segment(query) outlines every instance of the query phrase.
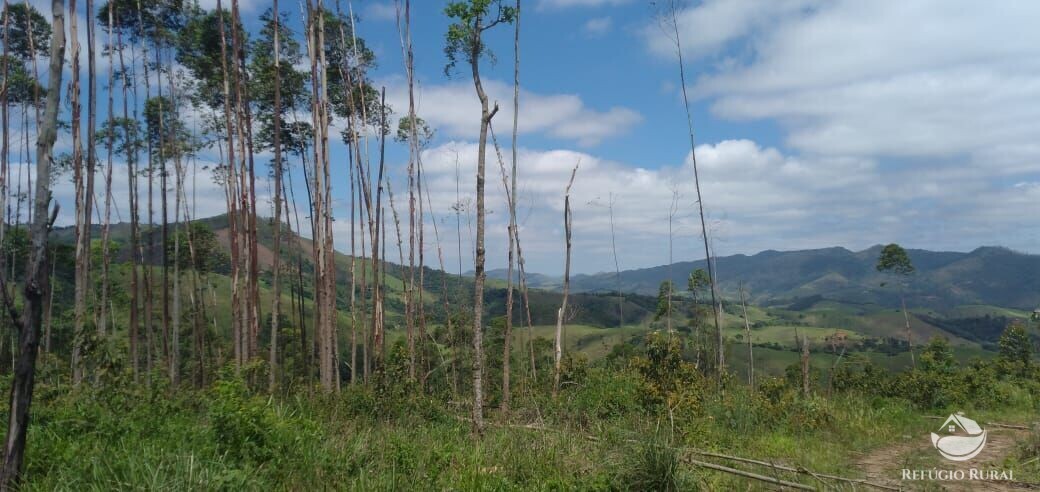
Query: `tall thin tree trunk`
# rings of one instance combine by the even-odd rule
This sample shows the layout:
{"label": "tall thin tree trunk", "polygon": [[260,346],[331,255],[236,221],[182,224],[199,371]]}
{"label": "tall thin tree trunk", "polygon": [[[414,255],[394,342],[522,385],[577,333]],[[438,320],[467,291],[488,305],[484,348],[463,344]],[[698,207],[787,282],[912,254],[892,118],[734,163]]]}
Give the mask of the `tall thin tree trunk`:
{"label": "tall thin tree trunk", "polygon": [[514,71],[513,110],[511,152],[511,180],[509,188],[509,215],[510,219],[507,236],[509,241],[506,316],[503,350],[502,411],[508,412],[510,403],[511,391],[511,351],[513,316],[514,272],[517,226],[516,214],[518,159],[518,137],[519,89],[520,85],[519,78],[520,0],[515,0],[514,35]]}
{"label": "tall thin tree trunk", "polygon": [[705,217],[703,200],[696,157],[696,150],[691,109],[689,104],[681,39],[678,26],[677,13],[677,7],[674,0],[670,0],[668,4],[671,26],[674,32],[674,40],[677,53],[681,87],[687,122],[691,153],[691,160],[694,173],[694,182],[697,198],[698,208],[707,265],[715,328],[717,335],[717,377],[720,385],[725,371],[724,343],[721,318],[722,314],[718,301],[719,297],[710,248],[708,231]]}
{"label": "tall thin tree trunk", "polygon": [[802,391],[803,397],[809,397],[811,391],[810,384],[810,351],[808,338],[806,334],[803,334],[801,340],[801,356],[800,360],[801,364],[801,373]]}
{"label": "tall thin tree trunk", "polygon": [[906,336],[913,369],[916,369],[916,362],[913,350],[912,336],[911,325],[905,300],[905,295],[900,293],[902,310],[904,315]]}
{"label": "tall thin tree trunk", "polygon": [[282,119],[280,88],[280,13],[278,9],[278,0],[273,0],[274,40],[274,119],[273,123],[274,167],[274,215],[272,277],[272,286],[273,294],[270,331],[269,374],[269,391],[273,393],[277,383],[276,371],[277,367],[278,328],[281,311],[281,287],[280,283],[281,251],[282,170],[281,141],[281,117]]}
{"label": "tall thin tree trunk", "polygon": [[18,486],[22,468],[34,381],[44,294],[47,290],[47,251],[48,237],[54,214],[49,214],[51,155],[56,138],[65,44],[63,0],[52,0],[52,33],[48,79],[51,89],[47,93],[46,104],[37,142],[37,167],[35,219],[31,227],[31,250],[25,276],[23,314],[18,317],[5,285],[0,286],[8,310],[19,329],[19,353],[11,385],[8,431],[5,443],[3,467],[0,471],[0,490],[9,490]]}
{"label": "tall thin tree trunk", "polygon": [[753,392],[755,388],[754,360],[753,345],[751,334],[751,327],[746,307],[746,295],[742,284],[739,289],[740,300],[745,324],[745,336],[747,341],[748,355],[748,377],[749,385]]}
{"label": "tall thin tree trunk", "polygon": [[[69,90],[71,111],[72,163],[74,175],[76,228],[75,267],[74,319],[73,345],[71,357],[73,385],[78,385],[84,377],[83,345],[85,344],[85,321],[87,310],[86,298],[89,290],[89,271],[90,255],[89,232],[90,211],[89,204],[92,198],[87,189],[86,174],[82,149],[80,87],[79,76],[80,72],[78,30],[76,0],[70,0],[68,5],[69,13],[69,34],[71,46],[71,77]],[[58,89],[52,83],[51,90]]]}
{"label": "tall thin tree trunk", "polygon": [[564,221],[565,231],[565,259],[564,280],[561,305],[557,313],[557,320],[555,336],[554,359],[554,373],[553,396],[555,397],[559,390],[562,366],[563,346],[563,328],[567,314],[569,290],[572,238],[572,218],[570,206],[570,190],[580,163],[580,160],[572,171],[565,193]]}
{"label": "tall thin tree trunk", "polygon": [[474,351],[472,372],[474,397],[473,408],[473,422],[477,434],[483,433],[483,403],[484,399],[483,386],[484,369],[483,324],[485,269],[485,185],[486,153],[488,129],[492,119],[498,111],[497,104],[492,110],[489,105],[489,99],[484,90],[479,71],[479,60],[482,50],[480,35],[482,31],[481,19],[478,15],[475,20],[474,33],[475,39],[471,44],[469,57],[473,82],[481,105],[481,119],[478,146],[476,183],[476,241],[475,250],[473,342]]}
{"label": "tall thin tree trunk", "polygon": [[[108,305],[110,286],[110,228],[112,201],[112,190],[113,158],[115,130],[114,103],[114,68],[113,51],[118,48],[113,44],[114,4],[109,1],[106,15],[108,20],[107,40],[109,52],[108,56],[109,60],[107,81],[109,85],[107,93],[108,132],[106,140],[106,150],[107,160],[105,174],[105,206],[102,230],[102,252],[101,295],[99,305],[97,321],[98,334],[102,337],[106,336],[109,312]],[[91,74],[93,73],[94,55],[94,42],[90,43]],[[93,75],[90,80],[92,99],[94,92],[94,79]],[[88,0],[88,11],[93,11],[92,4],[94,0]],[[94,125],[94,115],[90,116],[90,126]],[[90,23],[92,33],[94,22]],[[93,135],[93,128],[87,132]]]}

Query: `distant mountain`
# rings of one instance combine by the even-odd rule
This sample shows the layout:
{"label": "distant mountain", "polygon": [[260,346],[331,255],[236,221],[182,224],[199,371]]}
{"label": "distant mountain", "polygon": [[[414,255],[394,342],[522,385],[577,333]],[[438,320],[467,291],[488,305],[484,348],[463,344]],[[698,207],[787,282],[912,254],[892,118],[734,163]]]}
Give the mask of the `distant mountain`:
{"label": "distant mountain", "polygon": [[[769,250],[751,256],[736,255],[717,258],[718,274],[724,297],[735,297],[740,283],[749,291],[752,302],[758,304],[778,304],[793,303],[809,298],[855,303],[867,303],[893,306],[899,303],[898,289],[891,278],[876,272],[875,265],[881,245],[857,252],[839,247],[785,252]],[[908,253],[917,270],[909,280],[906,289],[908,305],[924,307],[941,308],[965,304],[985,304],[1030,310],[1040,306],[1040,256],[1021,253],[1000,247],[982,247],[967,253],[910,249]],[[621,291],[655,296],[661,282],[668,279],[685,289],[687,275],[696,268],[706,268],[704,260],[620,272]],[[616,292],[619,281],[613,272],[572,276],[571,292],[601,293]],[[557,290],[563,282],[559,277],[528,274],[529,286]],[[505,279],[505,270],[488,271],[489,277]]]}

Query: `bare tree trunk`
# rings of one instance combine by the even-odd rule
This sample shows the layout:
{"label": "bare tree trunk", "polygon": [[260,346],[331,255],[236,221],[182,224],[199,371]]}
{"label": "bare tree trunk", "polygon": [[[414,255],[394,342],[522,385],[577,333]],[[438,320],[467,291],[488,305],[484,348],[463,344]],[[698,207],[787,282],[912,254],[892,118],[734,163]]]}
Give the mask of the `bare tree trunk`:
{"label": "bare tree trunk", "polygon": [[913,350],[911,326],[905,300],[905,295],[901,293],[901,305],[904,316],[907,342],[913,368],[916,369],[916,362]]}
{"label": "bare tree trunk", "polygon": [[475,22],[476,42],[471,43],[470,62],[473,82],[481,105],[481,119],[477,161],[476,190],[477,225],[475,255],[474,291],[473,366],[473,389],[474,393],[473,412],[473,421],[476,432],[481,435],[484,426],[483,415],[483,381],[484,373],[483,324],[485,269],[485,184],[486,152],[488,129],[492,119],[498,111],[497,103],[492,110],[489,106],[489,100],[483,88],[479,70],[479,62],[482,46],[479,39],[482,29],[479,15]]}
{"label": "bare tree trunk", "polygon": [[667,311],[666,328],[669,333],[673,332],[672,323],[672,298],[674,290],[674,283],[672,280],[672,266],[674,262],[673,251],[673,222],[678,209],[679,194],[678,189],[673,187],[672,194],[672,200],[669,211],[668,222],[669,239],[668,240],[668,266],[667,303]]}
{"label": "bare tree trunk", "polygon": [[615,277],[617,286],[619,317],[619,328],[624,327],[624,297],[621,280],[619,263],[617,254],[615,228],[614,215],[614,208],[615,198],[612,192],[609,197],[608,210],[609,214],[611,237],[611,243],[612,253],[615,265]]}
{"label": "bare tree trunk", "polygon": [[51,89],[47,93],[45,110],[37,142],[37,167],[35,219],[31,227],[31,248],[24,289],[23,314],[19,317],[5,285],[0,285],[6,306],[20,332],[18,357],[11,386],[8,431],[6,440],[3,466],[0,470],[0,490],[9,490],[17,487],[21,474],[34,381],[44,294],[48,289],[47,262],[47,248],[49,231],[57,210],[49,215],[51,154],[56,139],[60,92],[65,46],[63,0],[52,0],[52,35],[48,79]]}
{"label": "bare tree trunk", "polygon": [[[114,109],[114,71],[113,50],[118,48],[113,44],[114,40],[112,33],[114,21],[113,3],[109,1],[107,11],[108,25],[107,38],[109,53],[108,75],[107,79],[109,84],[107,97],[108,131],[106,142],[107,165],[105,175],[105,207],[102,231],[102,276],[101,294],[96,322],[99,336],[106,336],[109,312],[110,272],[110,228],[112,201],[113,154],[115,130]],[[90,55],[91,75],[93,73],[94,57],[94,43],[90,42]],[[94,98],[94,80],[93,74],[91,79],[91,98]],[[92,4],[94,0],[88,0],[88,11],[93,11]],[[94,115],[90,116],[90,126],[94,125]],[[93,136],[93,128],[87,131]],[[90,21],[91,33],[94,22]]]}
{"label": "bare tree trunk", "polygon": [[226,134],[227,161],[225,181],[228,197],[228,217],[231,260],[232,330],[232,334],[236,374],[240,370],[246,357],[242,342],[246,325],[243,318],[242,296],[240,286],[242,264],[240,246],[241,235],[237,202],[240,191],[237,187],[237,177],[234,138],[235,130],[232,117],[234,109],[231,93],[232,66],[229,62],[227,36],[225,29],[224,11],[221,0],[217,0],[217,9],[220,18],[218,24],[221,48],[221,65]]}
{"label": "bare tree trunk", "polygon": [[554,375],[553,396],[555,397],[559,391],[563,350],[563,327],[567,310],[569,291],[571,252],[571,241],[572,229],[571,225],[570,190],[580,163],[580,160],[572,171],[565,193],[564,221],[566,249],[563,290],[561,306],[558,311],[555,340]]}
{"label": "bare tree trunk", "polygon": [[804,397],[809,397],[811,389],[810,386],[810,363],[809,365],[810,354],[808,336],[803,334],[801,341],[801,368],[802,392]]}
{"label": "bare tree trunk", "polygon": [[[140,262],[140,242],[138,226],[139,224],[136,163],[138,144],[126,146],[126,157],[130,214],[130,265],[131,269],[129,323],[128,331],[130,364],[135,383],[139,381],[139,360],[138,349],[139,309],[138,266]],[[122,86],[123,118],[124,124],[129,121],[128,97],[127,93],[129,84],[123,49],[122,32],[117,30],[118,53]],[[136,97],[136,76],[133,83],[134,87],[133,92]],[[129,139],[128,129],[124,127],[124,135]],[[110,2],[110,20],[112,15]],[[135,121],[136,119],[136,102],[135,104]]]}
{"label": "bare tree trunk", "polygon": [[739,290],[741,304],[745,325],[745,336],[747,340],[748,354],[748,371],[749,385],[752,391],[755,389],[754,360],[753,351],[753,346],[751,334],[751,328],[746,307],[746,302],[745,291],[742,284]]}
{"label": "bare tree trunk", "polygon": [[[79,59],[80,51],[76,4],[76,0],[69,0],[69,28],[71,64],[71,77],[69,90],[71,111],[72,163],[74,174],[76,229],[75,266],[74,323],[73,344],[71,357],[73,385],[78,385],[84,377],[83,347],[86,335],[84,330],[87,307],[86,299],[89,288],[89,269],[90,257],[89,228],[91,195],[88,193],[82,147],[80,89],[79,75],[80,71]],[[52,83],[51,90],[57,89]]]}
{"label": "bare tree trunk", "polygon": [[717,335],[717,375],[720,385],[725,371],[724,342],[722,331],[721,310],[718,303],[719,296],[717,286],[709,243],[708,231],[705,218],[696,155],[696,149],[691,112],[688,98],[684,64],[677,18],[677,7],[674,0],[670,0],[667,7],[671,25],[675,36],[674,40],[677,52],[681,86],[690,142],[692,167],[694,172],[694,181],[697,199],[710,286],[715,327]]}
{"label": "bare tree trunk", "polygon": [[269,391],[273,393],[276,388],[277,380],[276,372],[277,364],[278,329],[280,321],[281,309],[281,287],[280,283],[281,251],[282,170],[281,139],[281,118],[280,73],[280,13],[278,7],[278,0],[273,0],[272,6],[274,26],[274,114],[273,129],[274,163],[274,217],[273,240],[272,285],[273,294],[270,329],[269,372]]}
{"label": "bare tree trunk", "polygon": [[[97,158],[96,141],[95,137],[96,129],[97,83],[96,78],[96,56],[95,52],[96,34],[93,0],[86,0],[87,24],[88,52],[88,107],[86,172],[84,220],[87,250],[86,283],[90,292],[94,292],[90,285],[91,265],[90,251],[91,221],[91,211],[93,207],[94,195],[94,183]],[[99,335],[104,335],[105,326],[98,324],[96,317],[95,322]],[[100,306],[94,305],[95,310],[104,309]]]}
{"label": "bare tree trunk", "polygon": [[357,331],[358,324],[356,303],[357,285],[356,227],[356,221],[361,208],[357,206],[356,186],[352,152],[348,152],[349,171],[351,200],[350,205],[350,211],[351,215],[350,224],[350,299],[351,321],[351,384],[357,384],[359,369],[357,363],[357,352],[358,348]]}
{"label": "bare tree trunk", "polygon": [[514,21],[514,78],[512,136],[511,149],[511,177],[509,201],[509,208],[510,222],[508,228],[508,239],[509,243],[506,316],[503,350],[503,366],[502,399],[501,408],[503,412],[508,412],[510,403],[511,355],[512,330],[513,318],[514,269],[516,242],[516,230],[517,226],[516,215],[518,156],[517,144],[519,103],[519,45],[520,23],[520,0],[516,0],[515,5],[516,11]]}

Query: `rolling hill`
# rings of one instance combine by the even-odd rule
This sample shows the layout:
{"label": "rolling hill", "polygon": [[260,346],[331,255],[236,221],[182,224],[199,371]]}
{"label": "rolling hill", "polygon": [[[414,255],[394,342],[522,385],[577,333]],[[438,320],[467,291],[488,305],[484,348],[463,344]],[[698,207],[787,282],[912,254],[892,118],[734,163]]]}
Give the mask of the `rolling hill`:
{"label": "rolling hill", "polygon": [[[898,290],[891,278],[877,272],[874,267],[881,245],[855,252],[840,247],[783,252],[771,250],[752,255],[721,256],[717,260],[721,288],[725,297],[735,297],[740,283],[749,291],[750,299],[754,304],[779,305],[829,300],[855,304],[876,304],[884,306],[897,306],[899,302]],[[906,283],[907,302],[910,306],[945,310],[965,304],[982,304],[1029,310],[1040,306],[1040,256],[1021,253],[999,247],[982,247],[970,252],[937,252],[912,248],[908,253],[917,270]],[[662,280],[671,280],[680,286],[686,286],[686,278],[692,270],[706,267],[705,260],[698,260],[620,272],[621,291],[646,295],[655,295]],[[616,292],[617,277],[612,272],[572,276],[571,292],[601,293]],[[549,275],[530,275],[531,287],[557,289],[562,279]],[[491,278],[505,278],[505,270],[489,271]]]}

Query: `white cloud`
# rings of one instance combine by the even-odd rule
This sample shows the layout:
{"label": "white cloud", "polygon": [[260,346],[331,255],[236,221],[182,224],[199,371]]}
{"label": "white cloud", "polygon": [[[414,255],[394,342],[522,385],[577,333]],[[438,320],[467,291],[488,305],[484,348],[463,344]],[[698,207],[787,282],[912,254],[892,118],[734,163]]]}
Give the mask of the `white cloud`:
{"label": "white cloud", "polygon": [[[1027,223],[1032,219],[1022,212],[1040,199],[1040,183],[1027,181],[998,184],[978,180],[972,172],[949,173],[939,165],[930,169],[885,167],[869,157],[796,157],[748,140],[731,140],[697,146],[705,208],[718,254],[751,253],[766,249],[789,249],[843,246],[856,249],[895,239],[917,248],[969,250],[979,245],[997,243],[1028,250],[1039,235]],[[679,209],[673,222],[675,261],[701,257],[699,221],[690,163],[652,168],[611,161],[588,153],[564,149],[538,150],[521,148],[519,212],[523,248],[531,271],[561,272],[563,244],[562,215],[564,186],[575,163],[581,163],[572,192],[574,219],[574,269],[585,272],[613,269],[610,245],[610,217],[606,205],[613,196],[618,255],[623,269],[664,264],[668,256],[668,213],[674,188],[680,193]],[[424,167],[448,265],[457,265],[455,221],[451,206],[456,203],[456,158],[461,172],[461,197],[472,214],[476,143],[449,142],[424,152]],[[494,149],[489,149],[487,179],[489,267],[505,266],[506,242],[507,208]],[[461,216],[464,268],[473,268],[466,213]],[[431,241],[427,257],[436,260],[436,250]]]}
{"label": "white cloud", "polygon": [[601,36],[609,32],[613,26],[613,22],[611,17],[607,16],[605,17],[600,17],[592,18],[585,22],[583,26],[583,29],[585,33],[591,36]]}
{"label": "white cloud", "polygon": [[[1005,158],[1032,144],[1040,127],[1040,107],[1033,103],[1040,97],[1040,58],[1035,50],[1040,34],[1029,21],[1040,14],[1040,6],[1028,3],[1009,3],[998,8],[975,2],[862,2],[846,0],[825,3],[804,1],[766,3],[708,1],[679,13],[684,48],[703,73],[692,89],[695,96],[711,98],[713,111],[722,117],[738,120],[776,120],[787,132],[787,143],[798,150],[826,155],[907,156],[941,157],[1002,154]],[[670,40],[655,26],[646,27],[648,49],[656,54],[672,54]]]}
{"label": "white cloud", "polygon": [[[624,134],[631,128],[642,121],[642,115],[631,109],[617,106],[602,110],[588,107],[578,94],[541,94],[521,89],[519,131],[523,133],[538,133],[563,140],[574,141],[583,146],[595,145],[605,138]],[[479,131],[480,106],[471,82],[461,80],[440,85],[418,86],[417,91],[417,113],[439,131],[453,137],[470,137]],[[512,122],[512,85],[500,81],[487,79],[483,83],[492,105],[498,103],[500,111],[495,119],[501,132]],[[387,100],[395,109],[407,108],[407,87],[397,79],[387,84]]]}
{"label": "white cloud", "polygon": [[397,17],[397,9],[392,2],[373,2],[365,6],[363,10],[364,19],[368,20],[391,21],[395,21]]}
{"label": "white cloud", "polygon": [[632,0],[540,0],[537,7],[544,9],[560,9],[576,7],[595,7],[621,5],[629,2]]}

